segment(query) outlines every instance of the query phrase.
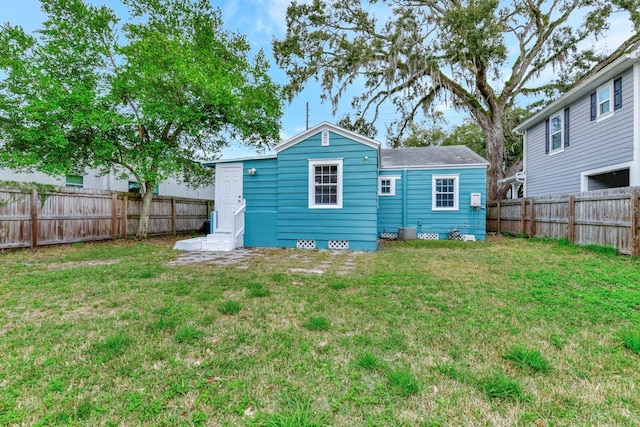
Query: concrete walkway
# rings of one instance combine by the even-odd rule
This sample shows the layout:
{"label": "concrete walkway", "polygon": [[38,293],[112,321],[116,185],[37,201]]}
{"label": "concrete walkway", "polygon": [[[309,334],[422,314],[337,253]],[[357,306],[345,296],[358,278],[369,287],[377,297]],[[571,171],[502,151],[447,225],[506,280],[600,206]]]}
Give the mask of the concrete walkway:
{"label": "concrete walkway", "polygon": [[[313,250],[277,249],[278,264],[284,260],[287,265],[295,265],[295,267],[289,267],[285,270],[291,273],[321,275],[327,272],[333,272],[337,275],[344,276],[351,274],[355,271],[356,259],[366,253],[359,251],[329,251],[330,257],[317,257],[318,251]],[[230,251],[191,251],[177,252],[178,256],[174,261],[170,261],[168,265],[186,265],[194,263],[201,263],[225,266],[233,266],[239,269],[248,269],[254,260],[267,258],[275,252],[271,250],[263,250],[259,248],[241,248]]]}

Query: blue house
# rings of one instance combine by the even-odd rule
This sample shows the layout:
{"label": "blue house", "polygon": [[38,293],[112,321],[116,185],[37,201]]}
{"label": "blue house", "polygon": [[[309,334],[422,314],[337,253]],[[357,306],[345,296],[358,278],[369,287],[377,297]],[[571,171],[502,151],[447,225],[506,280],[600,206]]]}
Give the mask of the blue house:
{"label": "blue house", "polygon": [[456,228],[462,233],[483,241],[485,237],[486,170],[488,162],[464,146],[382,149],[379,142],[328,123],[322,123],[275,147],[275,155],[238,159],[224,159],[206,164],[216,169],[214,232],[206,237],[179,242],[177,249],[227,250],[242,246],[335,249],[376,250],[379,237],[396,237],[399,231],[415,232],[418,238],[448,238],[448,230]]}

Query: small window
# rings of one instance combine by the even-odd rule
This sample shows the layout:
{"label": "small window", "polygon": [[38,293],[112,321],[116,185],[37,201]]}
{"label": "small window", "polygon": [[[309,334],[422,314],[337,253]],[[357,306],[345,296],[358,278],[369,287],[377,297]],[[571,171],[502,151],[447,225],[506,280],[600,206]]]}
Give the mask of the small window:
{"label": "small window", "polygon": [[83,176],[77,175],[69,175],[67,176],[66,177],[66,187],[70,187],[83,188]]}
{"label": "small window", "polygon": [[378,196],[396,196],[396,181],[400,177],[392,176],[386,176],[378,178]]}
{"label": "small window", "polygon": [[[128,184],[128,192],[133,193],[140,194],[140,186],[138,182],[136,181],[129,181]],[[154,187],[153,194],[154,195],[159,195],[159,184],[158,184]]]}
{"label": "small window", "polygon": [[459,175],[448,175],[446,176],[433,176],[432,183],[432,210],[458,210],[458,187]]}
{"label": "small window", "polygon": [[550,117],[550,126],[549,131],[551,146],[551,152],[562,150],[564,146],[563,141],[564,134],[563,129],[563,115],[562,110]]}
{"label": "small window", "polygon": [[612,83],[611,81],[597,89],[597,118],[607,115],[613,111],[612,104],[612,98],[613,90]]}
{"label": "small window", "polygon": [[342,208],[342,160],[309,160],[309,208]]}

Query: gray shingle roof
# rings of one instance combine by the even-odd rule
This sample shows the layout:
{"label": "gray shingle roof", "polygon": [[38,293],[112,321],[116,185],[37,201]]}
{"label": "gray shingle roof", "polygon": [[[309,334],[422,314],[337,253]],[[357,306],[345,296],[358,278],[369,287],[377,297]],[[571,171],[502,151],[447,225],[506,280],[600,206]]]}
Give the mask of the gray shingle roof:
{"label": "gray shingle roof", "polygon": [[441,146],[413,147],[386,149],[381,149],[381,168],[410,167],[427,166],[454,165],[488,164],[486,160],[467,147],[460,145],[454,146]]}

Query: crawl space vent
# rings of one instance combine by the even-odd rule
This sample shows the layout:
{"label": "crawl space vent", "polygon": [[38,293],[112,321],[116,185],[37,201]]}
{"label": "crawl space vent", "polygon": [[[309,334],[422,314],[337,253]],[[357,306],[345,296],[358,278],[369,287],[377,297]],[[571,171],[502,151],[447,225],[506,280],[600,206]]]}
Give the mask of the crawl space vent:
{"label": "crawl space vent", "polygon": [[333,250],[345,250],[349,249],[349,241],[347,240],[329,240],[328,243],[328,249]]}
{"label": "crawl space vent", "polygon": [[315,249],[316,247],[316,241],[314,240],[302,240],[298,239],[296,244],[296,248],[301,249]]}
{"label": "crawl space vent", "polygon": [[418,233],[417,237],[418,239],[427,240],[439,240],[439,234],[437,233]]}

